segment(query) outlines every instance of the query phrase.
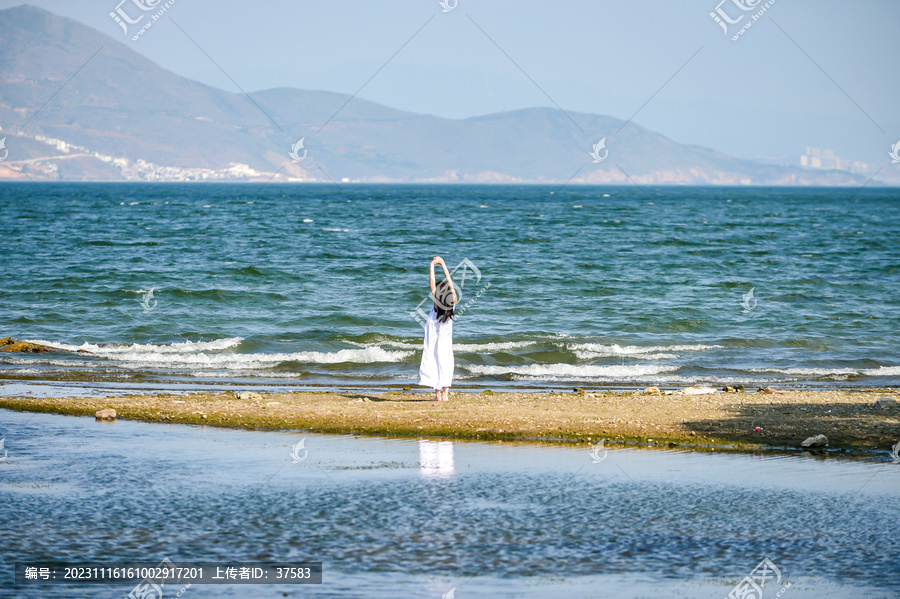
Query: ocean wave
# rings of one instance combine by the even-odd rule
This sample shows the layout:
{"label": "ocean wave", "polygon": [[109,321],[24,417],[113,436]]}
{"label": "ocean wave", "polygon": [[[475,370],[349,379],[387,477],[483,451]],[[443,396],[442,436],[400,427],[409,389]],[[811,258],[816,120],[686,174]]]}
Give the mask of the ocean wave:
{"label": "ocean wave", "polygon": [[105,368],[106,365],[95,361],[91,361],[81,354],[76,359],[64,360],[54,359],[48,356],[58,356],[59,354],[39,354],[31,354],[26,358],[17,358],[9,356],[0,356],[0,364],[23,365],[57,366],[61,367],[84,369],[98,369]]}
{"label": "ocean wave", "polygon": [[132,368],[154,367],[162,365],[177,368],[181,367],[235,370],[245,369],[256,370],[270,368],[286,362],[317,364],[364,363],[392,363],[401,362],[414,353],[406,351],[390,351],[374,347],[363,349],[345,349],[334,352],[321,352],[313,351],[286,353],[225,354],[213,355],[202,353],[181,355],[176,357],[165,354],[119,354],[114,357],[122,361],[125,366]]}
{"label": "ocean wave", "polygon": [[591,360],[606,357],[632,357],[639,358],[643,360],[667,360],[679,358],[679,354],[663,353],[629,354],[586,351],[575,350],[575,356],[582,360]]}
{"label": "ocean wave", "polygon": [[834,377],[858,376],[862,371],[850,368],[788,368],[784,369],[774,368],[750,368],[748,372],[767,374],[768,373],[783,374],[791,376]]}
{"label": "ocean wave", "polygon": [[167,367],[172,368],[201,368],[235,370],[245,369],[254,370],[269,368],[285,362],[322,364],[357,363],[390,363],[401,362],[412,355],[413,351],[386,350],[379,347],[369,347],[358,349],[344,349],[332,352],[309,351],[286,353],[236,353],[227,351],[240,345],[244,338],[237,337],[205,342],[187,342],[162,345],[150,344],[108,345],[83,344],[78,346],[41,341],[33,342],[75,351],[82,349],[89,351],[92,356],[113,360],[123,367],[131,369]]}
{"label": "ocean wave", "polygon": [[40,369],[28,368],[22,369],[15,369],[4,371],[4,374],[13,375],[25,375],[42,374],[46,374],[46,371]]}
{"label": "ocean wave", "polygon": [[592,343],[571,343],[567,346],[578,355],[579,353],[596,357],[625,356],[640,356],[664,353],[691,351],[704,351],[712,349],[722,349],[724,346],[716,345],[694,344],[662,346],[621,346],[617,344],[607,345]]}
{"label": "ocean wave", "polygon": [[[553,336],[551,340],[546,338],[529,340],[477,343],[453,342],[454,353],[486,353],[522,349],[544,344],[551,345],[574,352],[581,359],[592,359],[602,357],[634,356],[649,359],[673,359],[679,356],[673,352],[696,351],[704,351],[712,349],[722,349],[724,346],[697,344],[662,346],[620,346],[619,344],[605,345],[593,343],[560,343],[559,339],[566,336]],[[358,347],[385,347],[418,350],[422,350],[422,343],[388,340],[374,342],[344,341]]]}
{"label": "ocean wave", "polygon": [[900,375],[900,366],[882,366],[878,368],[863,369],[847,368],[788,368],[784,369],[774,368],[753,368],[748,370],[748,372],[767,374],[781,374],[793,377],[812,377],[825,378],[839,381],[843,381],[855,376],[896,376]]}
{"label": "ocean wave", "polygon": [[[453,349],[455,353],[479,353],[501,351],[523,348],[539,344],[539,341],[511,341],[509,342],[467,343],[460,343],[454,342]],[[423,347],[422,341],[410,342],[388,340],[377,342],[371,342],[365,343],[347,340],[343,342],[362,348],[377,347],[385,347],[421,351]]]}
{"label": "ocean wave", "polygon": [[630,379],[634,381],[651,381],[661,383],[693,385],[704,384],[712,386],[731,384],[748,384],[752,388],[755,384],[760,383],[766,385],[773,382],[787,382],[785,381],[770,379],[750,379],[749,377],[731,376],[690,375],[662,374],[660,375],[646,376]]}
{"label": "ocean wave", "polygon": [[230,349],[238,346],[244,339],[240,337],[226,338],[206,342],[202,341],[195,342],[189,341],[166,344],[107,344],[101,345],[86,343],[79,346],[42,340],[29,340],[30,342],[59,348],[70,351],[85,350],[99,356],[110,357],[117,355],[133,354],[138,353],[145,354],[187,354]]}
{"label": "ocean wave", "polygon": [[513,349],[520,349],[538,344],[538,342],[532,341],[512,341],[508,342],[469,343],[454,343],[453,348],[455,352],[473,353],[503,351]]}
{"label": "ocean wave", "polygon": [[399,341],[387,340],[375,342],[360,342],[349,340],[342,340],[342,342],[360,348],[376,348],[385,347],[397,349],[414,350],[422,350],[423,346],[422,340],[414,343]]}
{"label": "ocean wave", "polygon": [[[307,379],[311,376],[320,378],[322,374],[297,371],[286,372],[255,370],[236,370],[196,370],[186,373],[192,377],[206,379],[239,379],[243,378],[254,379],[285,379],[290,380]],[[408,378],[418,380],[418,375],[405,377],[392,375],[352,372],[353,373],[330,372],[328,376],[329,381],[338,382],[345,380],[354,381],[364,380],[377,382],[395,378]]]}
{"label": "ocean wave", "polygon": [[863,375],[872,376],[896,376],[900,375],[900,366],[883,366],[873,369],[865,369],[860,371]]}
{"label": "ocean wave", "polygon": [[642,365],[585,365],[563,364],[531,364],[522,366],[486,365],[462,365],[461,367],[474,374],[487,375],[512,375],[516,377],[528,377],[524,380],[530,380],[530,377],[554,377],[559,379],[576,378],[603,379],[607,380],[628,378],[638,376],[650,376],[678,370],[678,366]]}

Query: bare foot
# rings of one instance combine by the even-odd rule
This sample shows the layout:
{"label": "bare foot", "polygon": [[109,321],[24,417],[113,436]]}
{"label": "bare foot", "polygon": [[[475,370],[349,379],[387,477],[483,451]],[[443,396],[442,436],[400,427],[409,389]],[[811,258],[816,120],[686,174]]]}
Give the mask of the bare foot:
{"label": "bare foot", "polygon": [[449,388],[444,388],[443,391],[443,401],[449,401]]}
{"label": "bare foot", "polygon": [[434,401],[442,401],[442,395],[440,390],[436,390],[435,393],[435,397]]}

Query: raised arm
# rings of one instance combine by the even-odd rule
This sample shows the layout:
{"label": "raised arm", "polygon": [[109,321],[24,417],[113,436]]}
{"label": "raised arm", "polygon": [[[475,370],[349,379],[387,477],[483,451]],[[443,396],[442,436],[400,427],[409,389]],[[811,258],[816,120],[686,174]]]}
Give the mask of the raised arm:
{"label": "raised arm", "polygon": [[430,289],[432,297],[434,297],[436,290],[436,285],[434,269],[435,264],[437,264],[440,259],[440,256],[435,256],[431,262],[429,267],[430,281]]}

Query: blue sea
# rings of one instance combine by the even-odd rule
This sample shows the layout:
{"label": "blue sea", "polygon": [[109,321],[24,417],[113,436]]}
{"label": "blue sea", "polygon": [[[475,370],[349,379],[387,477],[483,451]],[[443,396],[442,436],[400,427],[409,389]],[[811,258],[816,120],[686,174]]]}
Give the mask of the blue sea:
{"label": "blue sea", "polygon": [[428,265],[434,254],[444,257],[463,296],[454,326],[457,388],[619,388],[738,384],[791,388],[900,386],[900,189],[814,188],[476,185],[7,183],[0,186],[0,336],[48,343],[73,352],[38,354],[0,354],[0,382],[128,389],[182,389],[220,386],[286,389],[415,388],[423,332],[420,322],[428,310]]}

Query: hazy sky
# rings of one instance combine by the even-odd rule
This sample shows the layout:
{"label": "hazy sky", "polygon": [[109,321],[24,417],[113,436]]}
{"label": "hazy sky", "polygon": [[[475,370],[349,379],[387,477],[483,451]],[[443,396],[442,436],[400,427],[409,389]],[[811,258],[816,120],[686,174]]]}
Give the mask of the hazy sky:
{"label": "hazy sky", "polygon": [[[900,2],[893,0],[774,0],[763,15],[735,41],[730,38],[766,4],[766,0],[725,0],[720,9],[731,18],[745,17],[726,34],[710,16],[720,0],[605,0],[549,2],[462,0],[446,14],[437,0],[394,1],[276,0],[176,0],[159,22],[133,42],[109,16],[121,0],[32,0],[32,4],[90,25],[174,72],[229,91],[239,90],[177,27],[175,21],[238,84],[248,91],[284,86],[352,93],[362,87],[359,97],[409,111],[458,118],[555,103],[567,110],[605,114],[626,120],[639,110],[634,121],[680,142],[706,146],[740,157],[781,159],[796,164],[806,145],[833,149],[839,157],[878,163],[889,162],[888,149],[900,136],[900,47],[897,42]],[[149,0],[126,0],[122,7],[129,15],[143,14],[131,3]],[[22,4],[21,0],[0,0],[0,9]],[[735,3],[756,4],[754,10],[742,11]]]}

